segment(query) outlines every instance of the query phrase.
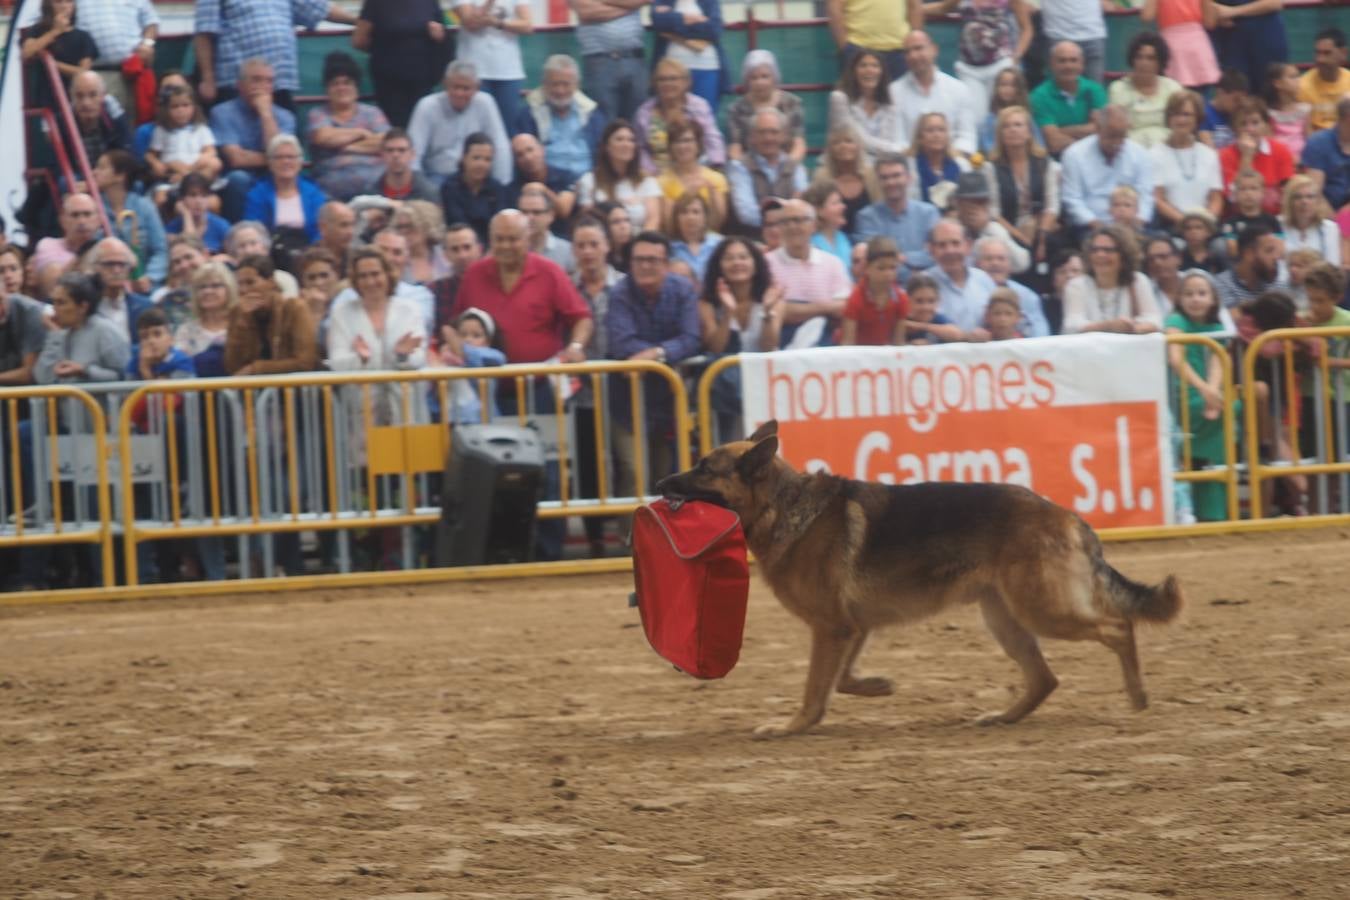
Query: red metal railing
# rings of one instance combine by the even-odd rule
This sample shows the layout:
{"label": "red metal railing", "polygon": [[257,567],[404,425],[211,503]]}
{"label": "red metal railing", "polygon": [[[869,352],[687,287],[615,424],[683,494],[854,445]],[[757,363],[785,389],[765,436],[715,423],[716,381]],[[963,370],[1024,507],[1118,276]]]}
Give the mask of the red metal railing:
{"label": "red metal railing", "polygon": [[[61,75],[51,54],[43,51],[41,57],[51,93],[64,128],[60,127],[49,108],[25,109],[25,116],[35,114],[48,123],[48,134],[64,178],[67,191],[73,191],[78,176],[83,180],[85,191],[94,199],[97,213],[105,235],[115,235],[106,213],[83,143],[78,139],[79,129]],[[59,192],[54,192],[53,196],[59,198]],[[70,165],[73,156],[74,166]]]}

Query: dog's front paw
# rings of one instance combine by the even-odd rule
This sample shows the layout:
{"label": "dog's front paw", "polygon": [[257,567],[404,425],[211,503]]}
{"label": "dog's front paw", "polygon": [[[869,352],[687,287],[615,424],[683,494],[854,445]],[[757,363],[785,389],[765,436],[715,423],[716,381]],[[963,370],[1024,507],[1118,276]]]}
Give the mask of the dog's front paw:
{"label": "dog's front paw", "polygon": [[796,733],[801,729],[794,730],[792,721],[787,723],[770,723],[756,727],[751,735],[756,740],[768,740],[786,737]]}
{"label": "dog's front paw", "polygon": [[991,712],[975,717],[974,724],[983,727],[997,725],[1013,724],[1017,720],[1008,716],[1006,712]]}
{"label": "dog's front paw", "polygon": [[888,696],[894,693],[894,684],[891,679],[877,676],[871,677],[846,677],[840,681],[838,692],[848,694],[869,697]]}

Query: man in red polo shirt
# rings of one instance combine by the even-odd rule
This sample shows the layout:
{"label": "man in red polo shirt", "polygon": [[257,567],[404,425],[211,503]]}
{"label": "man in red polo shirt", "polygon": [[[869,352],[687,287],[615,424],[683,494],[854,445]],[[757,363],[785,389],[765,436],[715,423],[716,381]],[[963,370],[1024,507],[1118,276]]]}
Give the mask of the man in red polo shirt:
{"label": "man in red polo shirt", "polygon": [[[508,363],[534,363],[557,357],[563,363],[582,363],[593,330],[592,311],[559,265],[527,249],[528,221],[522,212],[510,208],[494,214],[489,226],[489,255],[471,264],[466,270],[454,306],[455,315],[470,307],[478,307],[494,317]],[[536,525],[535,558],[539,560],[561,559],[565,522],[561,519],[542,520]],[[536,379],[532,407],[544,415],[552,415],[554,400],[549,379]],[[561,478],[557,461],[550,461],[545,468],[544,499],[559,499]],[[499,380],[498,408],[504,415],[515,414],[516,396],[511,379]]]}
{"label": "man in red polo shirt", "polygon": [[502,210],[491,219],[489,230],[489,255],[472,264],[465,272],[454,307],[455,316],[470,306],[482,309],[495,318],[509,364],[540,362],[557,356],[561,362],[572,363],[585,361],[585,348],[594,330],[590,309],[560,265],[527,250],[528,221],[518,210]]}

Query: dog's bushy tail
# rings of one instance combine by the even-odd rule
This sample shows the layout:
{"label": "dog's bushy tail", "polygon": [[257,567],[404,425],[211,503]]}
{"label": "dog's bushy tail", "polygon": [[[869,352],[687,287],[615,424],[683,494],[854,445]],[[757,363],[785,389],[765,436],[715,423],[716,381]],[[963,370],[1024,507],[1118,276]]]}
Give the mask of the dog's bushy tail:
{"label": "dog's bushy tail", "polygon": [[1179,614],[1184,603],[1183,593],[1175,576],[1169,575],[1160,585],[1147,586],[1131,580],[1107,564],[1103,563],[1107,590],[1115,604],[1129,619],[1160,623],[1170,622]]}

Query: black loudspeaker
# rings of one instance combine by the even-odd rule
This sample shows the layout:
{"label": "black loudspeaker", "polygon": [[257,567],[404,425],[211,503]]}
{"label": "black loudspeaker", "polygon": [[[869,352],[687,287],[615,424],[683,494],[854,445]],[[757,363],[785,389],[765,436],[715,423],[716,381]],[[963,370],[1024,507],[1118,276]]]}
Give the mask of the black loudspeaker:
{"label": "black loudspeaker", "polygon": [[478,424],[456,427],[446,467],[442,493],[442,518],[438,529],[436,561],[438,566],[488,565],[531,561],[534,550],[536,508],[544,489],[544,450],[537,433],[532,428],[508,425]]}

